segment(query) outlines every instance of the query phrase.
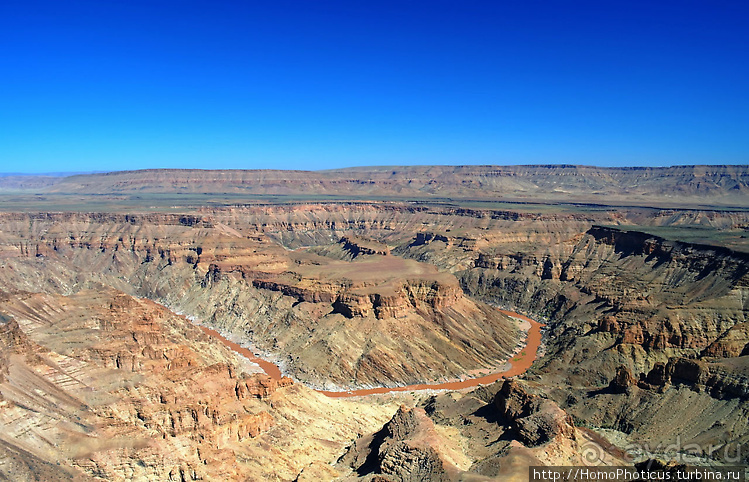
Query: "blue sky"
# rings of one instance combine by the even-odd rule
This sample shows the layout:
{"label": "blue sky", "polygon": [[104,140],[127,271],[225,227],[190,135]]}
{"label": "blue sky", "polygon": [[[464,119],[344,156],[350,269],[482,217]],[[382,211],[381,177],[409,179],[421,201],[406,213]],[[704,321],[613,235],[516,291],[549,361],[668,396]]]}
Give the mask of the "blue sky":
{"label": "blue sky", "polygon": [[149,168],[264,168],[319,169],[363,165],[572,163],[606,166],[749,163],[749,1],[497,1],[303,1],[169,2],[133,0],[61,1],[3,0],[0,11],[0,172],[98,171]]}

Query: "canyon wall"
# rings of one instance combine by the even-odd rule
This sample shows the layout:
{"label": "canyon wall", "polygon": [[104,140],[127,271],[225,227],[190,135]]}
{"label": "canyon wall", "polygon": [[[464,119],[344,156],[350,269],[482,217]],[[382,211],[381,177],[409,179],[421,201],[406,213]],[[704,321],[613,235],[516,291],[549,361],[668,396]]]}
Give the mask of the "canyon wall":
{"label": "canyon wall", "polygon": [[[80,301],[113,289],[125,295],[149,298],[252,344],[299,381],[315,386],[348,387],[397,384],[446,379],[498,366],[523,343],[518,323],[498,314],[497,305],[525,312],[546,323],[545,354],[526,375],[522,390],[505,389],[517,410],[493,401],[501,385],[460,400],[438,397],[415,411],[402,410],[373,451],[359,444],[335,471],[388,478],[409,476],[397,471],[405,454],[414,452],[435,477],[452,477],[465,471],[497,477],[515,461],[547,462],[550,442],[571,460],[579,457],[590,427],[616,429],[639,443],[661,444],[680,436],[685,441],[720,443],[745,440],[746,360],[749,356],[746,326],[748,255],[716,245],[669,240],[640,229],[700,222],[711,229],[744,232],[748,216],[735,212],[603,211],[566,213],[517,212],[391,203],[319,204],[202,208],[186,214],[0,214],[0,276],[11,301],[45,295]],[[83,352],[105,370],[141,374],[156,362],[186,370],[200,362],[178,350],[172,353],[157,351],[165,336],[141,326],[128,331],[133,347],[116,343]],[[168,402],[167,409],[129,410],[128,422],[170,438],[192,436],[206,412],[192,402]],[[482,438],[469,427],[457,429],[466,419],[494,436],[492,417],[501,418],[506,435],[521,444],[493,454],[468,441]],[[240,445],[273,430],[283,419],[259,404],[252,418],[235,426],[245,434]],[[236,403],[263,402],[268,384],[251,376],[227,386]],[[3,315],[9,320],[23,319],[24,313],[60,313],[59,303],[43,299],[30,308],[8,303]],[[19,357],[3,357],[1,373],[5,384],[10,383]],[[70,349],[39,331],[31,342],[57,350]],[[446,441],[456,429],[470,449],[458,449]],[[538,424],[558,427],[543,440],[533,438]],[[87,473],[118,470],[97,459]],[[180,460],[186,475],[195,468],[187,455]],[[50,459],[39,458],[34,470],[43,470]],[[301,468],[290,462],[285,472],[297,474]],[[7,334],[4,343],[24,344]],[[14,397],[10,390],[1,390],[6,401]],[[469,406],[486,416],[468,415]]]}

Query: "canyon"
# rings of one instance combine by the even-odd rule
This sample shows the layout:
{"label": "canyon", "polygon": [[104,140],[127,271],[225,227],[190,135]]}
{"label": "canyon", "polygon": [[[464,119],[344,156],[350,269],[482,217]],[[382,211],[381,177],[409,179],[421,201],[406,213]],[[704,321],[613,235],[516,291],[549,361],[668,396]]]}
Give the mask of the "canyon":
{"label": "canyon", "polygon": [[[581,166],[360,168],[312,173],[267,171],[142,171],[34,179],[2,178],[0,219],[0,475],[11,480],[528,480],[528,465],[631,465],[649,460],[738,465],[749,463],[749,374],[749,270],[747,170],[746,166],[686,166],[660,169],[606,169]],[[451,384],[499,374],[514,363],[521,369],[463,386]],[[275,376],[266,373],[253,356],[279,368]]]}

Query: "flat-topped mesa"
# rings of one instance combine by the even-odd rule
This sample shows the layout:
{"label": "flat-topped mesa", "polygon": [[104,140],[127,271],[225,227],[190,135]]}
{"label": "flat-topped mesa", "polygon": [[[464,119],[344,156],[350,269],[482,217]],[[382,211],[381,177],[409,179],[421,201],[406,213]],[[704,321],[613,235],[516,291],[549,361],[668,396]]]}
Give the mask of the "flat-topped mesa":
{"label": "flat-topped mesa", "polygon": [[335,300],[333,306],[335,311],[349,318],[358,317],[365,317],[373,314],[377,319],[400,318],[405,316],[414,309],[424,311],[440,310],[451,306],[464,296],[456,280],[440,280],[416,279],[408,280],[393,288],[370,293],[358,293],[354,291],[342,292]]}
{"label": "flat-topped mesa", "polygon": [[[293,253],[283,272],[255,273],[250,283],[255,288],[279,292],[300,302],[331,304],[332,312],[349,318],[373,316],[378,319],[400,318],[421,312],[421,316],[427,313],[447,308],[464,298],[458,281],[452,274],[441,272],[431,265],[390,255],[372,254],[351,260],[336,260],[303,251]],[[223,276],[220,267],[216,265],[210,268],[206,283]],[[388,248],[383,244],[379,250],[383,252]],[[350,244],[354,238],[344,238]]]}
{"label": "flat-topped mesa", "polygon": [[334,311],[348,318],[374,316],[378,319],[401,318],[415,310],[430,311],[448,308],[464,297],[456,278],[445,274],[436,279],[412,279],[396,282],[385,280],[380,283],[352,283],[346,279],[311,282],[304,280],[304,286],[297,285],[289,280],[281,280],[255,279],[251,284],[256,288],[277,291],[297,299],[301,302],[320,303],[331,303]]}
{"label": "flat-topped mesa", "polygon": [[344,250],[348,252],[355,258],[360,255],[381,255],[386,256],[390,254],[389,248],[386,244],[356,236],[343,236],[339,241]]}

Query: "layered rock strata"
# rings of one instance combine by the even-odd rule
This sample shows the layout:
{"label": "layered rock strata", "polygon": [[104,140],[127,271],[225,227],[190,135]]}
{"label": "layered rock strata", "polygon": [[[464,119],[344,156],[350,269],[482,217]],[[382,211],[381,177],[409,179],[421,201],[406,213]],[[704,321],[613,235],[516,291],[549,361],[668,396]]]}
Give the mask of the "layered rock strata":
{"label": "layered rock strata", "polygon": [[[3,293],[0,303],[0,366],[3,372],[0,381],[0,476],[18,480],[192,480],[291,479],[316,457],[334,457],[358,431],[381,424],[391,411],[388,407],[365,407],[356,421],[342,415],[363,408],[352,402],[334,401],[294,385],[288,377],[278,381],[256,372],[257,368],[208,336],[190,322],[149,301],[137,299],[110,289],[83,291],[70,297],[24,292]],[[274,444],[274,464],[266,464],[268,444]],[[328,434],[324,440],[308,435],[321,433],[325,426]]]}
{"label": "layered rock strata", "polygon": [[43,289],[65,293],[96,282],[156,300],[236,337],[250,342],[298,379],[327,388],[345,388],[420,383],[458,378],[475,369],[496,370],[511,354],[521,337],[515,322],[485,304],[466,297],[454,276],[425,263],[390,255],[385,244],[351,235],[337,237],[342,251],[357,253],[350,259],[335,259],[302,249],[291,251],[276,243],[271,234],[256,236],[259,225],[230,223],[231,210],[222,219],[187,215],[60,215],[20,217],[8,214],[2,227],[13,239],[3,246],[10,282],[32,290],[45,270],[59,273],[58,278],[40,280]]}

